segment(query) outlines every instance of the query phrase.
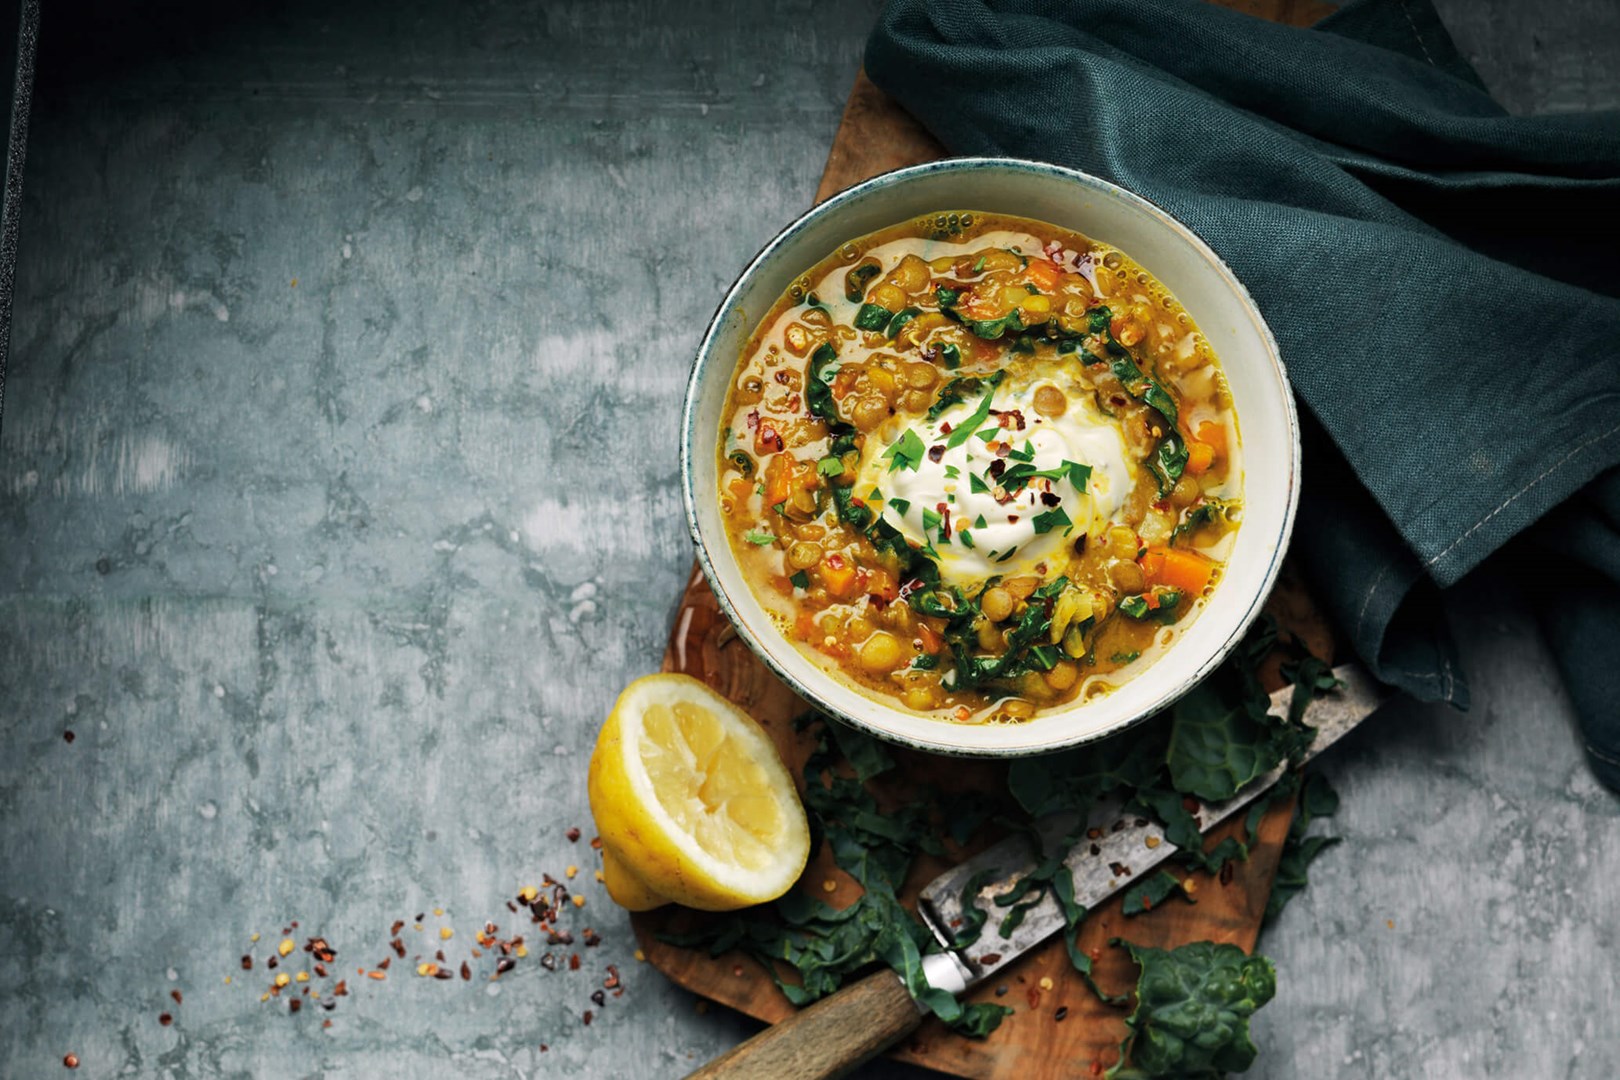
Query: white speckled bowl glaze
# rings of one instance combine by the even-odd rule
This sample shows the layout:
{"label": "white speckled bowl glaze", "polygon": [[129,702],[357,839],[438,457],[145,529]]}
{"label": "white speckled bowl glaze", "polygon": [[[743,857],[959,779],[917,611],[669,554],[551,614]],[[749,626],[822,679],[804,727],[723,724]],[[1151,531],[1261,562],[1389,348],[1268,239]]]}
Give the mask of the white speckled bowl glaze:
{"label": "white speckled bowl glaze", "polygon": [[[814,208],[787,227],[753,259],[724,298],[699,347],[685,401],[681,460],[685,509],[704,573],[743,641],[799,694],[834,716],[885,739],[940,753],[979,756],[1020,756],[1067,748],[1117,732],[1169,705],[1212,671],[1235,645],[1258,613],[1275,580],[1292,531],[1298,495],[1300,456],[1298,420],[1274,337],[1242,284],[1200,238],[1161,209],[1135,194],[1078,171],[1018,159],[953,159],[895,171],[857,185]],[[1191,314],[1222,360],[1237,412],[1244,453],[1244,515],[1227,568],[1202,614],[1152,666],[1107,696],[1048,711],[1019,725],[962,725],[909,711],[893,700],[879,699],[800,649],[783,635],[746,582],[726,536],[717,495],[719,434],[723,407],[741,352],[757,324],[795,279],[847,241],[940,209],[1012,214],[1062,226],[1120,248],[1158,278]]]}

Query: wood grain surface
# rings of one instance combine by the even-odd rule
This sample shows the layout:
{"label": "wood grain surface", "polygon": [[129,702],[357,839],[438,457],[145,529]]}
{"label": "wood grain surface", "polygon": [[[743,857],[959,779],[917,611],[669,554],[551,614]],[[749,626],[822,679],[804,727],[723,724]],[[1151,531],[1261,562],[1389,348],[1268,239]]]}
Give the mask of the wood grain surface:
{"label": "wood grain surface", "polygon": [[[986,1040],[960,1038],[930,1016],[892,1056],[962,1077],[1019,1077],[1028,1080],[1098,1074],[1115,1061],[1125,1030],[1122,1011],[1103,1004],[1076,975],[1060,942],[1054,939],[970,994],[970,999],[1011,1005],[1015,1012]],[[1092,955],[1099,983],[1117,993],[1132,986],[1136,971],[1122,950],[1106,945],[1113,936],[1163,948],[1200,940],[1233,943],[1249,951],[1255,943],[1293,810],[1291,801],[1266,814],[1246,860],[1224,882],[1193,872],[1197,904],[1180,901],[1127,920],[1118,895],[1092,911],[1081,930],[1080,945]],[[734,634],[700,572],[694,570],[676,616],[663,669],[695,675],[734,700],[767,728],[797,778],[811,749],[807,737],[793,729],[792,720],[808,705],[772,675]],[[940,144],[861,72],[852,90],[816,196],[819,201],[879,173],[945,156]],[[667,909],[635,916],[636,935],[650,962],[682,987],[770,1023],[782,1022],[796,1012],[760,965],[739,953],[715,958],[657,940],[664,929],[687,929],[702,915]],[[1283,628],[1323,658],[1332,659],[1333,635],[1296,579],[1287,573],[1268,606]],[[800,885],[839,908],[857,899],[860,886],[836,868],[825,846],[813,858]],[[903,799],[912,784],[935,779],[942,758],[900,749],[898,776],[882,778],[878,798]],[[1289,23],[1306,25],[1332,9],[1313,0],[1244,0],[1226,5]],[[950,783],[957,788],[1003,792],[1005,765],[952,759]],[[918,890],[946,867],[946,862],[923,855],[903,890],[903,900],[914,905]],[[1212,842],[1242,830],[1240,820],[1212,831]],[[993,838],[985,837],[955,856],[965,858]],[[1274,668],[1267,673],[1272,685],[1281,685]]]}

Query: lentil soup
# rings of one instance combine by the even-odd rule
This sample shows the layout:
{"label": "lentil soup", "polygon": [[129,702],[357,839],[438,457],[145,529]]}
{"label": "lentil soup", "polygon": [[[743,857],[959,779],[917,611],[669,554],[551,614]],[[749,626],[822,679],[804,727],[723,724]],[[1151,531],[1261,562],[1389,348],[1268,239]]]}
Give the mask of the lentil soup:
{"label": "lentil soup", "polygon": [[865,690],[955,723],[1018,722],[1054,705],[1092,698],[1144,673],[1199,613],[1218,584],[1243,512],[1239,428],[1220,363],[1188,315],[1162,285],[1121,251],[1039,221],[970,212],[930,214],[851,241],[801,276],[769,311],[743,350],[722,416],[718,495],[730,542],[752,587],[788,639]]}

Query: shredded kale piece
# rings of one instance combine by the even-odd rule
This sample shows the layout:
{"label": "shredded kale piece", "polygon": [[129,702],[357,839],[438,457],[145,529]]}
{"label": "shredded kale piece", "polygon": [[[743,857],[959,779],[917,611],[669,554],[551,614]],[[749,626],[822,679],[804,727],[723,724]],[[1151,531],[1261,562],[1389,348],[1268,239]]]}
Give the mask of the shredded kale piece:
{"label": "shredded kale piece", "polygon": [[[978,394],[984,389],[997,387],[1006,376],[1005,370],[999,370],[988,376],[960,376],[951,378],[941,388],[936,400],[927,412],[926,417],[929,422],[936,421],[942,413],[952,406],[963,403],[971,395]],[[975,426],[971,423],[964,426]]]}
{"label": "shredded kale piece", "polygon": [[1174,546],[1183,538],[1194,532],[1202,526],[1225,518],[1230,510],[1229,505],[1223,500],[1216,498],[1208,498],[1186,511],[1184,519],[1172,530],[1170,545]]}
{"label": "shredded kale piece", "polygon": [[888,337],[894,338],[904,326],[922,313],[921,309],[916,307],[907,307],[893,316],[889,323],[885,332]]}
{"label": "shredded kale piece", "polygon": [[1109,943],[1124,946],[1141,969],[1136,988],[1137,1005],[1126,1021],[1130,1030],[1121,1046],[1120,1061],[1106,1074],[1109,1080],[1145,1080],[1174,1077],[1180,1080],[1217,1080],[1228,1073],[1245,1071],[1259,1054],[1250,1034],[1250,1017],[1276,994],[1276,974],[1271,962],[1262,956],[1249,956],[1234,945],[1198,941],[1169,951],[1139,946],[1115,938]]}
{"label": "shredded kale piece", "polygon": [[881,332],[885,330],[894,314],[880,305],[869,303],[862,303],[853,322],[855,327],[862,330],[877,332]]}
{"label": "shredded kale piece", "polygon": [[812,353],[808,366],[805,399],[807,409],[812,415],[822,419],[834,427],[848,427],[842,420],[837,411],[836,402],[832,394],[830,382],[837,369],[828,367],[838,359],[836,349],[830,344],[824,343]]}
{"label": "shredded kale piece", "polygon": [[1090,331],[1101,338],[1112,370],[1127,391],[1159,413],[1167,423],[1154,456],[1147,462],[1156,477],[1161,495],[1169,491],[1184,472],[1188,457],[1188,448],[1177,427],[1178,409],[1174,398],[1164,386],[1142,371],[1128,350],[1114,336],[1111,328],[1112,312],[1108,307],[1100,306],[1087,312]]}
{"label": "shredded kale piece", "polygon": [[1317,857],[1329,848],[1341,842],[1341,837],[1306,834],[1315,818],[1332,816],[1338,810],[1339,796],[1322,773],[1312,772],[1306,776],[1300,796],[1299,806],[1280,857],[1276,875],[1264,917],[1266,925],[1273,922],[1290,900],[1304,889],[1308,882],[1308,869]]}

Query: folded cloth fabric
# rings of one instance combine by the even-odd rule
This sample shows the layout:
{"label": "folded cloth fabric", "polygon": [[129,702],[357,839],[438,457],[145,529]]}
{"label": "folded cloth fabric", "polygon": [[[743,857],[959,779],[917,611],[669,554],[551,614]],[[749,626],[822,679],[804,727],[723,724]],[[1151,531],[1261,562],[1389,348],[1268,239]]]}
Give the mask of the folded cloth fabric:
{"label": "folded cloth fabric", "polygon": [[1197,231],[1245,282],[1275,333],[1307,418],[1305,477],[1295,548],[1319,595],[1378,677],[1421,698],[1467,705],[1467,687],[1435,598],[1490,554],[1515,540],[1506,558],[1551,560],[1556,572],[1535,596],[1580,717],[1593,770],[1620,790],[1620,170],[1620,113],[1509,117],[1455,49],[1428,0],[1356,0],[1310,29],[1284,27],[1197,0],[891,0],[867,45],[866,71],[955,153],[1022,156],[1078,167],[1147,196]]}

